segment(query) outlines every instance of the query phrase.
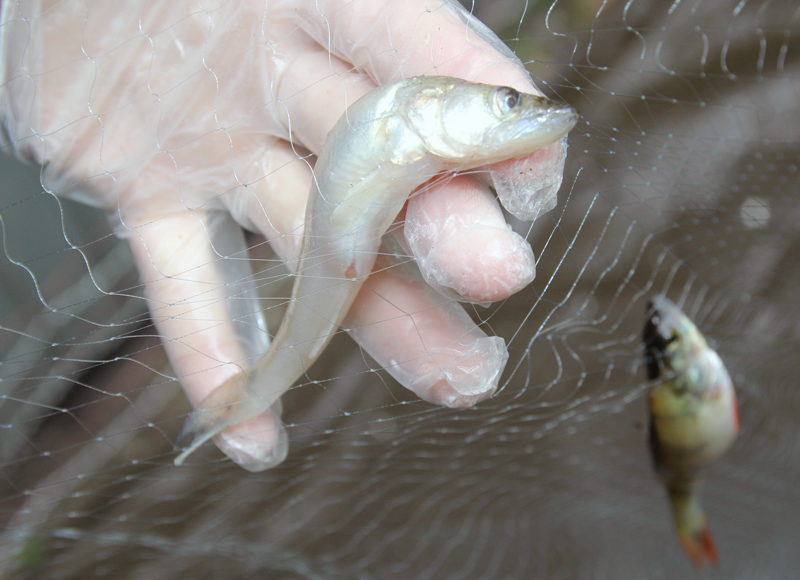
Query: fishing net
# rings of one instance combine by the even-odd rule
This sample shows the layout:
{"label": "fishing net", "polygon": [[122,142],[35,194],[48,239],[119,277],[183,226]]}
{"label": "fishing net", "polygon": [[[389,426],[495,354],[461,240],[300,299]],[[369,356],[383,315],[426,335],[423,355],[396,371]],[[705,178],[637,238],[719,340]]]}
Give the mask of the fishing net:
{"label": "fishing net", "polygon": [[[161,346],[163,338],[145,302],[146,287],[106,212],[77,203],[47,183],[48,168],[25,166],[3,155],[0,322],[0,512],[3,534],[0,563],[4,578],[273,578],[277,579],[464,578],[677,578],[692,573],[673,531],[664,491],[654,475],[647,449],[646,385],[640,340],[647,297],[664,292],[693,319],[726,363],[738,391],[742,428],[732,450],[705,473],[703,498],[726,578],[789,578],[800,564],[799,395],[793,376],[799,365],[800,206],[794,200],[800,163],[799,11],[790,1],[489,1],[465,6],[514,50],[545,95],[574,104],[582,118],[572,132],[557,206],[531,224],[508,217],[515,231],[529,240],[537,259],[535,281],[512,298],[487,306],[464,306],[485,333],[505,339],[510,355],[495,395],[471,408],[451,409],[420,401],[342,332],[313,367],[284,397],[282,420],[292,448],[282,465],[259,473],[245,472],[208,443],[182,467],[174,466],[176,436],[191,409]],[[293,279],[262,237],[248,233],[246,261],[255,273],[241,284],[270,296],[260,302],[269,330],[277,329]],[[3,6],[18,54],[32,46],[34,14],[9,0]],[[98,25],[92,17],[111,9],[102,3],[72,3],[94,35]],[[141,38],[137,6],[132,9],[133,34],[119,39],[120,50]],[[186,11],[204,15],[218,9],[196,1]],[[95,74],[126,76],[98,65]],[[88,112],[87,97],[69,104]]]}

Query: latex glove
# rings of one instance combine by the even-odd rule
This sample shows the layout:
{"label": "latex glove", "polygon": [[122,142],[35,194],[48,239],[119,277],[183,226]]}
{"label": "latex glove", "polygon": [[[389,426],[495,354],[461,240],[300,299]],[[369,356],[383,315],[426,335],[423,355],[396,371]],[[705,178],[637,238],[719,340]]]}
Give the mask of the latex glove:
{"label": "latex glove", "polygon": [[[3,82],[0,103],[8,152],[43,165],[42,182],[48,191],[108,209],[116,234],[129,240],[156,326],[177,376],[192,404],[200,403],[214,388],[255,361],[267,348],[268,336],[261,312],[270,305],[258,301],[240,227],[262,233],[291,271],[299,253],[313,156],[347,106],[376,86],[413,75],[440,74],[537,92],[521,62],[483,25],[470,17],[459,4],[438,1],[356,0],[268,2],[111,2],[88,6],[79,0],[50,4],[24,0],[2,4]],[[366,281],[383,292],[361,292],[346,324],[370,329],[354,333],[364,348],[418,396],[435,404],[470,406],[493,393],[508,356],[502,339],[486,337],[455,304],[439,300],[406,270]],[[534,256],[528,244],[508,227],[490,189],[474,179],[459,178],[409,200],[405,228],[409,246],[417,254],[423,275],[443,292],[449,289],[462,299],[482,303],[503,299],[530,283],[534,275]],[[542,208],[524,201],[532,193],[554,195],[562,177],[564,146],[556,143],[517,163],[497,166],[490,176],[515,203],[507,206],[525,218]],[[218,435],[214,442],[238,464],[255,471],[278,464],[286,455],[287,443],[277,407]],[[428,304],[425,321],[410,331],[400,311],[420,314],[421,304]]]}

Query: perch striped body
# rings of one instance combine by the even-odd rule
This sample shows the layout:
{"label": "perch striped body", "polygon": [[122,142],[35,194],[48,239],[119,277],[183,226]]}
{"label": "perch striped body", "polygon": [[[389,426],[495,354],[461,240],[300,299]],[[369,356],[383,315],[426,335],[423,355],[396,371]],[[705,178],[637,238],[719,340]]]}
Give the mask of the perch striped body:
{"label": "perch striped body", "polygon": [[648,378],[656,382],[649,395],[650,429],[650,445],[656,469],[668,492],[678,537],[686,553],[696,567],[701,567],[707,561],[717,564],[718,556],[699,498],[699,473],[706,466],[716,460],[730,447],[738,433],[739,420],[735,393],[731,379],[722,361],[690,319],[674,304],[663,296],[657,296],[649,302],[647,320],[644,331],[645,354]]}

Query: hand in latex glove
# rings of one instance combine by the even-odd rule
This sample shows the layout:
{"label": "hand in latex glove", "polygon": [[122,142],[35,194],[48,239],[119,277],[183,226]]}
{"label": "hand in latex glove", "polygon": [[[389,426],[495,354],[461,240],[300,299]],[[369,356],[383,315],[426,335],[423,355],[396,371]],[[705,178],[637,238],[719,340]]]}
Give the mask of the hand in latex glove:
{"label": "hand in latex glove", "polygon": [[[524,67],[496,37],[455,3],[386,0],[257,2],[227,2],[217,6],[166,1],[160,2],[92,5],[76,1],[60,2],[45,12],[36,2],[3,3],[4,82],[1,111],[14,152],[44,165],[43,183],[50,191],[109,209],[117,225],[116,232],[129,240],[154,318],[174,368],[191,402],[196,405],[229,377],[252,364],[267,348],[268,337],[252,280],[240,226],[263,234],[291,270],[299,255],[306,203],[312,175],[307,153],[320,149],[327,133],[350,104],[380,84],[415,75],[440,74],[536,92]],[[365,349],[419,397],[443,406],[470,406],[494,392],[507,356],[502,339],[487,337],[458,306],[433,292],[406,267],[370,276],[345,322]],[[464,176],[411,198],[406,211],[405,236],[427,280],[438,289],[477,303],[503,299],[531,283],[535,259],[528,244],[506,226],[497,201],[485,185]],[[288,446],[276,407],[217,436],[216,444],[238,463],[253,471],[282,462]],[[557,142],[523,161],[496,165],[491,177],[499,184],[524,172],[532,191],[554,192],[560,183],[564,150]],[[508,207],[523,218],[530,216],[518,195]]]}

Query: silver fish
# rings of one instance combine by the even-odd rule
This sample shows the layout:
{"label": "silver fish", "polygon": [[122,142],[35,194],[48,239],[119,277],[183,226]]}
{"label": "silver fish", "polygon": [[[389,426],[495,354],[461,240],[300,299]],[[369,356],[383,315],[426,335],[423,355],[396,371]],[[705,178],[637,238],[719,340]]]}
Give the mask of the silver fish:
{"label": "silver fish", "polygon": [[370,275],[381,239],[415,188],[442,172],[463,171],[509,159],[524,157],[564,136],[577,123],[578,115],[572,107],[507,87],[490,86],[447,77],[414,77],[375,89],[350,106],[328,135],[317,161],[307,209],[303,244],[289,308],[267,353],[251,369],[233,377],[212,392],[188,418],[179,437],[178,445],[188,444],[174,462],[179,464],[204,442],[226,428],[257,416],[269,408],[315,361],[336,332],[366,277]]}

